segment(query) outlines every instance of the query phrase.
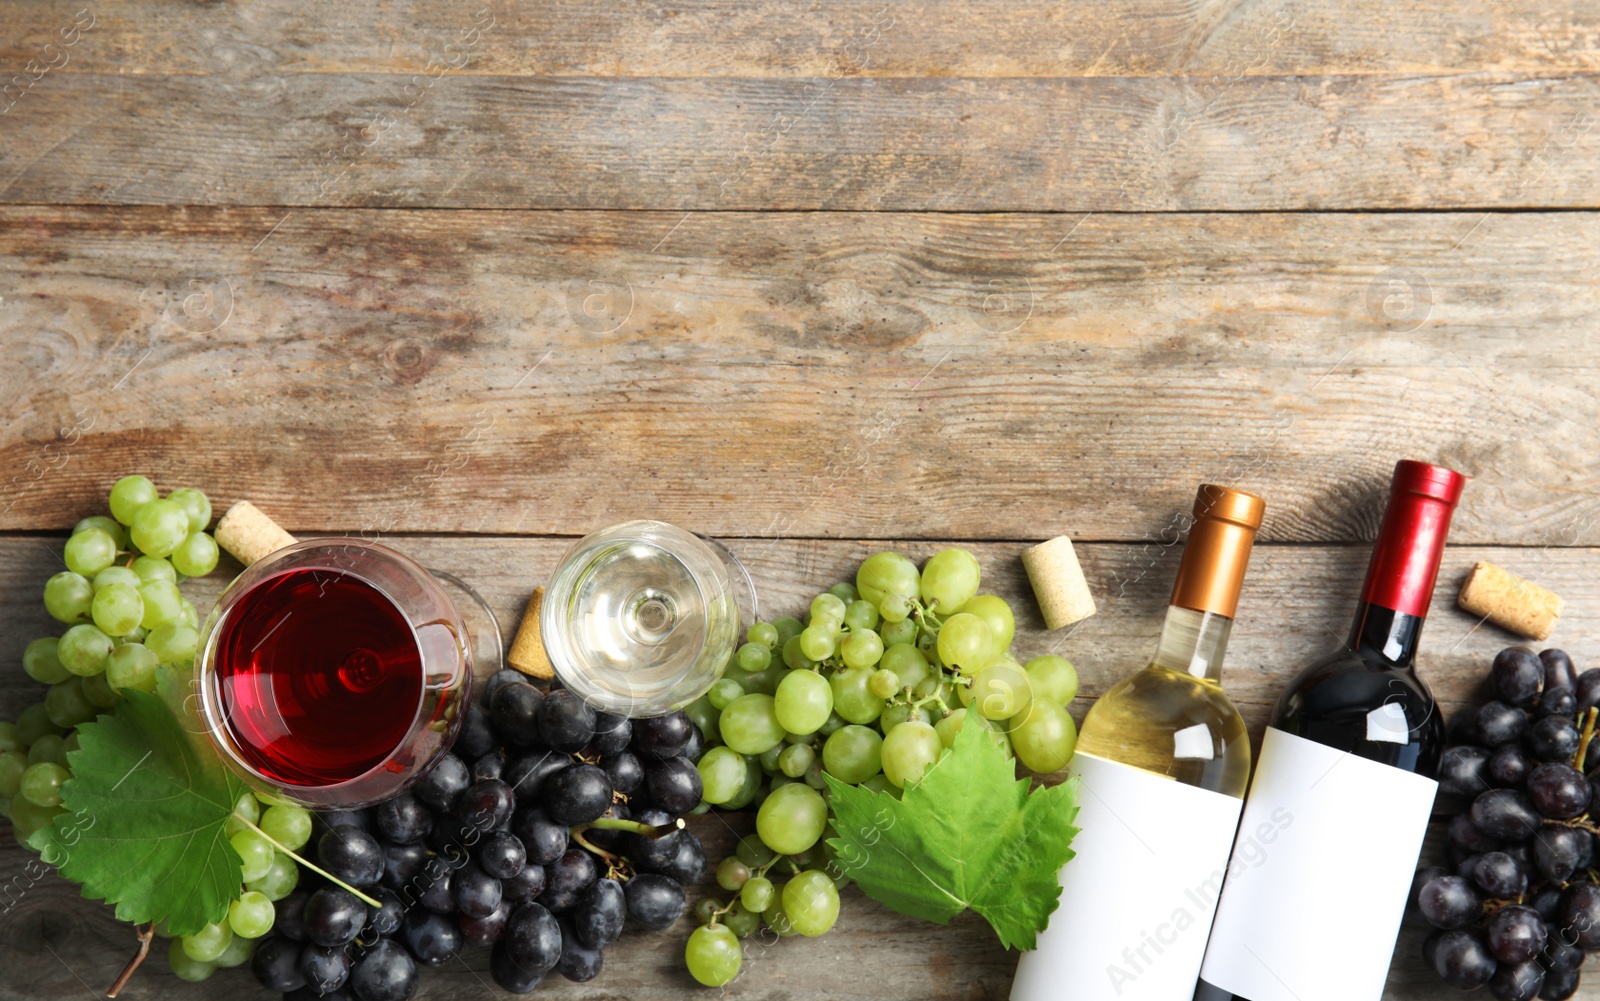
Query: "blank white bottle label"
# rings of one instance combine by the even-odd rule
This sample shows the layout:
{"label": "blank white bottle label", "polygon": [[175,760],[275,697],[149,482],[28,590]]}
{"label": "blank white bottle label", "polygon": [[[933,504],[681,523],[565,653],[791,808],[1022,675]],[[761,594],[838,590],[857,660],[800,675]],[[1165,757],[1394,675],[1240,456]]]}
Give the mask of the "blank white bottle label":
{"label": "blank white bottle label", "polygon": [[1377,1001],[1381,996],[1437,789],[1435,781],[1340,751],[1273,728],[1267,729],[1201,975],[1208,983],[1254,1001]]}
{"label": "blank white bottle label", "polygon": [[1076,855],[1061,871],[1062,898],[1035,950],[1023,953],[1010,996],[1013,1001],[1191,1001],[1242,803],[1236,798],[1191,786],[1133,767],[1079,753],[1070,767],[1079,780]]}

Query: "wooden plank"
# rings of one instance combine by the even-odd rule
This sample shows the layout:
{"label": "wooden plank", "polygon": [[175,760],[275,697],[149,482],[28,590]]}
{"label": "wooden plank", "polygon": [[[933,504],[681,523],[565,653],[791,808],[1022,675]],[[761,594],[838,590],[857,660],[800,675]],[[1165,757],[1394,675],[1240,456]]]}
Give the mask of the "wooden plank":
{"label": "wooden plank", "polygon": [[[899,996],[938,999],[1004,999],[1015,958],[998,947],[986,925],[968,917],[943,930],[892,915],[850,890],[839,929],[822,939],[752,944],[739,990],[748,996],[810,1001],[833,997]],[[1366,562],[1362,547],[1258,546],[1223,678],[1258,739],[1271,703],[1297,664],[1329,644],[1343,628]],[[1026,657],[1055,649],[1078,664],[1086,695],[1098,695],[1153,648],[1177,556],[1175,545],[1085,544],[1079,550],[1102,610],[1068,635],[1046,633],[1027,592],[1017,544],[974,544],[985,571],[986,587],[1012,601],[1020,616],[1016,650]],[[1568,597],[1568,611],[1553,641],[1569,651],[1583,670],[1600,664],[1600,550],[1450,547],[1424,645],[1425,675],[1448,711],[1470,697],[1492,654],[1509,639],[1452,607],[1450,597],[1459,576],[1477,559],[1489,559],[1523,571]],[[22,1001],[67,996],[83,985],[102,990],[120,967],[133,938],[102,906],[75,900],[70,885],[55,877],[21,883],[28,857],[6,837],[0,851],[0,885],[10,885],[16,906],[0,917],[0,954],[9,965],[10,996]],[[387,540],[428,565],[460,573],[484,594],[509,633],[533,585],[548,577],[567,539],[408,537]],[[727,541],[752,571],[766,615],[800,612],[812,593],[851,570],[860,558],[885,542],[732,539]],[[689,929],[682,924],[661,936],[633,933],[607,953],[606,972],[587,986],[553,981],[545,988],[558,997],[600,999],[649,992],[650,997],[704,997],[681,971],[682,942]],[[58,564],[59,538],[0,536],[0,619],[10,627],[0,635],[0,663],[15,664],[28,638],[57,630],[40,609],[37,589]],[[1446,998],[1449,994],[1417,958],[1422,932],[1411,927],[1402,937],[1387,996],[1392,1001]],[[424,999],[481,997],[487,977],[487,953],[474,952],[463,970],[424,971]],[[151,972],[136,979],[126,998],[211,998],[222,986],[248,983],[241,972],[192,988]],[[40,691],[14,668],[0,674],[0,717],[12,717]],[[695,823],[715,854],[748,829],[749,817],[710,817]],[[191,592],[203,610],[236,567],[229,561],[220,573],[195,583]],[[919,560],[940,547],[936,542],[893,543]],[[1089,700],[1081,697],[1072,708],[1080,720]]]}
{"label": "wooden plank", "polygon": [[1444,76],[1306,75],[1109,78],[587,78],[366,74],[228,75],[68,73],[41,78],[8,115],[8,141],[0,154],[0,199],[11,203],[408,206],[529,208],[1115,211],[1594,207],[1600,184],[1594,68],[1571,66],[1541,74],[1489,72]]}
{"label": "wooden plank", "polygon": [[0,211],[0,336],[16,347],[0,379],[10,418],[1,433],[0,529],[61,529],[101,506],[110,481],[132,468],[160,471],[163,483],[202,482],[221,499],[251,496],[294,529],[576,534],[610,521],[653,515],[715,534],[1023,539],[1067,532],[1081,539],[1156,539],[1206,478],[1252,487],[1270,499],[1266,539],[1320,543],[1373,538],[1388,471],[1400,456],[1441,460],[1474,475],[1453,528],[1458,543],[1599,545],[1600,371],[1590,341],[1600,314],[1600,225],[1592,214],[984,215],[411,212],[9,207]]}
{"label": "wooden plank", "polygon": [[[478,9],[489,10],[493,26],[473,37],[465,72],[501,75],[819,77],[830,76],[1132,76],[1172,74],[1533,72],[1600,59],[1600,18],[1591,4],[1569,1],[1522,12],[1488,0],[1417,0],[1400,5],[1373,0],[1324,0],[1311,4],[1109,0],[1091,5],[971,0],[933,4],[886,3],[881,0],[823,0],[800,7],[771,0],[686,0],[667,7],[575,1],[466,7],[437,0],[386,1],[353,8],[310,9],[295,0],[265,0],[245,8],[217,3],[187,7],[151,0],[132,0],[93,10],[95,23],[69,50],[63,72],[239,73],[243,68],[275,72],[418,72],[433,58],[453,62]],[[73,22],[71,6],[45,0],[15,0],[8,4],[8,32],[0,42],[0,65],[23,66]]]}

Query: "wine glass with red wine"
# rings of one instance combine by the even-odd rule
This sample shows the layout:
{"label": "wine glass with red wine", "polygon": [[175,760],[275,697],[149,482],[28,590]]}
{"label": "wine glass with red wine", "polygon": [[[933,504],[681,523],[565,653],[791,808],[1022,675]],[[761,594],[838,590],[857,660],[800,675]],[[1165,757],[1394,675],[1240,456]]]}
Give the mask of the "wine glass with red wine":
{"label": "wine glass with red wine", "polygon": [[451,600],[451,590],[465,590],[458,580],[433,573],[387,546],[356,539],[315,539],[286,547],[251,565],[221,595],[201,630],[198,670],[199,709],[208,734],[227,762],[254,787],[315,809],[356,808],[389,798],[417,779],[452,743],[470,699],[474,660],[468,617],[480,614],[470,601]]}

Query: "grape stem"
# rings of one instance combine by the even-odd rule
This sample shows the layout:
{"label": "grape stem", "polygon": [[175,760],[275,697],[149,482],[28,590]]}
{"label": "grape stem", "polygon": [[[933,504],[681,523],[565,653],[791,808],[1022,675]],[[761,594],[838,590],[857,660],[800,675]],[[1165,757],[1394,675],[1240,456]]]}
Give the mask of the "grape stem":
{"label": "grape stem", "polygon": [[626,819],[602,817],[586,824],[573,826],[570,830],[575,834],[591,829],[627,831],[647,837],[654,838],[686,828],[686,824],[681,817],[672,824],[657,827]]}
{"label": "grape stem", "polygon": [[288,848],[268,834],[256,824],[241,816],[234,815],[241,823],[261,836],[276,848],[294,859],[300,864],[326,878],[337,885],[349,891],[365,903],[375,908],[382,908],[382,903],[309,861],[294,851]]}
{"label": "grape stem", "polygon": [[572,839],[586,850],[606,860],[609,868],[614,870],[620,863],[620,856],[597,846],[583,836],[588,825],[579,825],[571,828],[569,832]]}
{"label": "grape stem", "polygon": [[1587,713],[1581,740],[1573,761],[1573,767],[1579,771],[1583,772],[1588,749],[1595,732],[1597,719],[1600,714],[1600,707],[1591,707]]}
{"label": "grape stem", "polygon": [[135,925],[139,945],[138,950],[125,966],[106,994],[106,998],[116,998],[148,955],[154,933],[154,922],[142,929]]}

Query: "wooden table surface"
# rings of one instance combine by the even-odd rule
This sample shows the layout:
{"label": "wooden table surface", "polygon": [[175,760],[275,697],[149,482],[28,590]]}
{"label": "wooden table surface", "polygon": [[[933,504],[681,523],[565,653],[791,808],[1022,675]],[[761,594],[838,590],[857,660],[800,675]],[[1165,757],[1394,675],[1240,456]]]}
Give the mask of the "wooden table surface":
{"label": "wooden table surface", "polygon": [[[784,613],[885,545],[920,558],[955,540],[981,554],[987,579],[1020,609],[1019,652],[1066,654],[1083,676],[1075,716],[1153,648],[1195,484],[1231,482],[1269,499],[1223,680],[1258,738],[1282,682],[1345,630],[1395,459],[1426,458],[1470,473],[1424,642],[1424,674],[1449,712],[1469,702],[1491,655],[1512,639],[1454,608],[1453,593],[1472,561],[1489,558],[1565,595],[1568,610],[1551,642],[1600,667],[1600,129],[1600,3],[1563,0],[1532,7],[1489,0],[1118,0],[1065,4],[1023,0],[680,0],[672,2],[382,0],[371,3],[8,0],[0,17],[0,398],[0,665],[0,715],[11,717],[42,694],[16,664],[27,640],[59,630],[39,602],[65,531],[129,471],[258,503],[298,534],[371,533],[477,584],[509,624],[573,537],[623,518],[656,517],[724,538],[750,565],[768,615]],[[1004,999],[1015,962],[977,919],[940,929],[890,914],[851,891],[838,930],[820,939],[753,945],[731,998]],[[28,857],[4,836],[0,880],[16,895],[0,915],[0,999],[99,997],[130,952],[132,932],[54,876],[14,893]],[[684,925],[660,935],[629,932],[589,985],[550,981],[546,994],[577,999],[706,997],[681,970]],[[1077,539],[1102,612],[1068,634],[1046,632],[1020,573],[1021,549],[1063,532]],[[243,973],[181,986],[156,958],[125,998],[265,997]],[[1420,928],[1407,924],[1385,997],[1410,1001],[1451,997],[1419,960]],[[482,951],[424,977],[423,999],[498,997]],[[698,823],[715,849],[750,822],[732,815]],[[238,568],[228,560],[198,591],[208,601]]]}

